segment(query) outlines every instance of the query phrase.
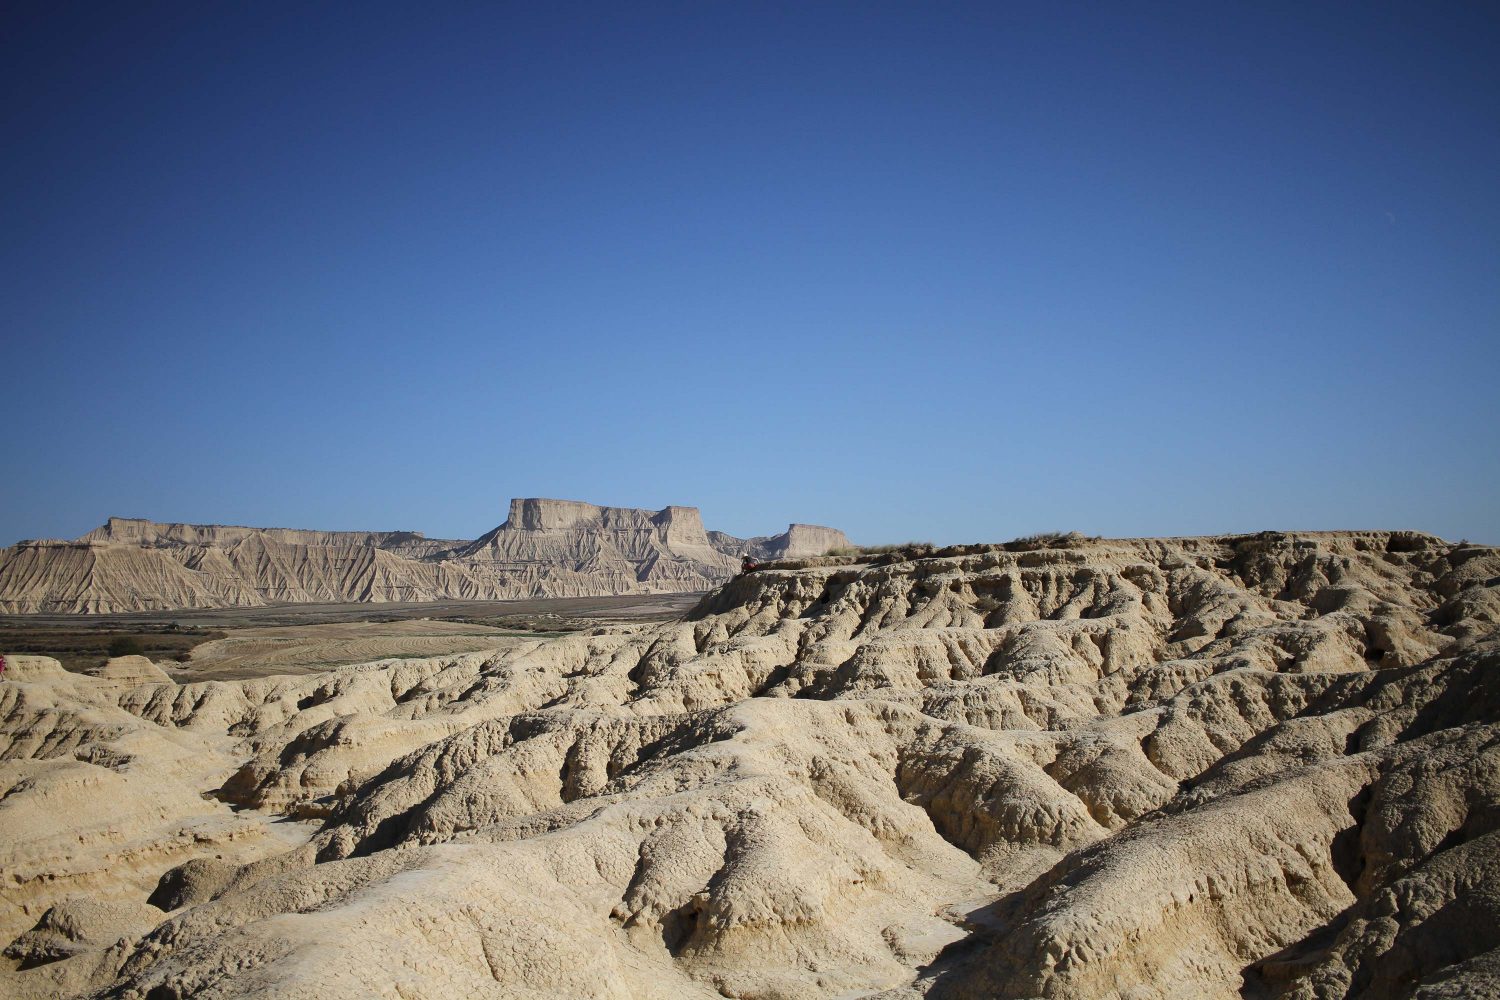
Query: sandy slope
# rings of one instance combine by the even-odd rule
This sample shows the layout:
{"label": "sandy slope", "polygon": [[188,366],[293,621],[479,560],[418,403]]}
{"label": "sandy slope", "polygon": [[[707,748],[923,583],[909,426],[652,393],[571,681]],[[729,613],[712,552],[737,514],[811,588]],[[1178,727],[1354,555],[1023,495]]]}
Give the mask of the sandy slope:
{"label": "sandy slope", "polygon": [[1372,532],[1076,543],[1028,550],[979,545],[919,558],[769,569],[731,582],[679,623],[616,627],[494,651],[361,665],[300,677],[176,685],[138,661],[115,661],[101,678],[70,678],[35,660],[0,687],[0,847],[12,970],[0,990],[14,996],[207,997],[1121,997],[1494,996],[1500,965],[1500,553],[1410,533]]}

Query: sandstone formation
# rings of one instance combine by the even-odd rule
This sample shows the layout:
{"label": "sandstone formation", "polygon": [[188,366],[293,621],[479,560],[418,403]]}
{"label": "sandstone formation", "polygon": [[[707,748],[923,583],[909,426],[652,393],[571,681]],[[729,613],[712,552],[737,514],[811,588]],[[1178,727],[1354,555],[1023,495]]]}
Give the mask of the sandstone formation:
{"label": "sandstone formation", "polygon": [[[173,684],[131,660],[83,677],[42,658],[20,658],[0,688],[0,868],[4,873],[0,996],[105,998],[818,997],[1278,998],[1495,996],[1500,984],[1500,551],[1404,531],[978,546],[778,563],[725,584],[679,622],[606,628],[492,651],[355,665],[316,675]],[[475,550],[514,555],[494,538]]]}
{"label": "sandstone formation", "polygon": [[512,501],[507,521],[475,542],[431,539],[414,532],[335,532],[161,523],[118,517],[73,541],[27,541],[0,551],[0,613],[103,613],[194,608],[254,607],[277,603],[484,600],[703,591],[725,581],[737,570],[742,552],[763,559],[818,555],[849,542],[838,530],[794,523],[785,534],[744,540],[705,530],[696,507],[669,507],[656,512],[554,500],[520,499]]}

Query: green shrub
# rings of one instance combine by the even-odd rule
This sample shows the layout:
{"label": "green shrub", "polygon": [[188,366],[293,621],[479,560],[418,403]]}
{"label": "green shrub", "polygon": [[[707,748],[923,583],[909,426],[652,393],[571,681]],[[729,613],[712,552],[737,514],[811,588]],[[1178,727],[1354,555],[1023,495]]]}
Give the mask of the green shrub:
{"label": "green shrub", "polygon": [[913,553],[920,554],[932,551],[936,548],[933,543],[920,541],[909,541],[900,543],[860,547],[861,554],[868,555],[880,555],[896,553]]}
{"label": "green shrub", "polygon": [[1008,551],[1032,551],[1044,549],[1059,549],[1076,548],[1087,542],[1098,540],[1097,536],[1086,536],[1079,532],[1044,532],[1021,537],[1005,543],[1001,547]]}
{"label": "green shrub", "polygon": [[133,636],[120,636],[113,639],[108,646],[109,657],[118,657],[132,655],[140,655],[144,654],[144,648],[139,640]]}

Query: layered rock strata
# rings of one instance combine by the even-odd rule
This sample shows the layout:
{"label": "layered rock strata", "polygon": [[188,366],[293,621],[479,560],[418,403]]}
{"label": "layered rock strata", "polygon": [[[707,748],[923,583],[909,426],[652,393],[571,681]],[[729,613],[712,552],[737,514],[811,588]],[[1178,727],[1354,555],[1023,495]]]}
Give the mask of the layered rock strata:
{"label": "layered rock strata", "polygon": [[545,499],[514,499],[506,522],[476,541],[428,539],[415,532],[334,532],[181,524],[117,518],[73,541],[28,541],[0,551],[0,613],[105,613],[196,608],[251,607],[282,603],[413,602],[444,600],[485,600],[703,591],[725,581],[737,570],[742,552],[763,559],[815,555],[849,541],[836,529],[793,524],[785,534],[745,540],[705,531],[697,508],[669,507],[657,512]]}
{"label": "layered rock strata", "polygon": [[608,628],[491,652],[365,664],[305,677],[175,685],[130,660],[86,678],[28,658],[0,688],[0,867],[7,875],[0,929],[13,968],[0,974],[0,994],[25,998],[668,997],[1203,998],[1458,997],[1497,995],[1500,962],[1500,551],[1399,531],[1125,541],[1072,541],[1017,552],[992,545],[772,567],[729,582],[678,623]]}

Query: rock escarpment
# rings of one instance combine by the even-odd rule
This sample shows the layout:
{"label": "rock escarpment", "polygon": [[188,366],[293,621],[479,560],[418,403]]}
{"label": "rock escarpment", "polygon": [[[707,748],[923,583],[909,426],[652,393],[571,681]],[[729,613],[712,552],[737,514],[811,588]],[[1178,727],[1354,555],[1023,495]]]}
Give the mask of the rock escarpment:
{"label": "rock escarpment", "polygon": [[1370,998],[1494,996],[1500,969],[1500,551],[1408,533],[1367,532],[967,547],[774,567],[732,580],[676,623],[608,628],[486,653],[366,664],[310,676],[176,685],[130,661],[84,678],[33,658],[0,688],[0,865],[9,875],[0,925],[12,963],[0,993],[22,997],[733,997]]}
{"label": "rock escarpment", "polygon": [[117,518],[73,541],[27,541],[0,552],[0,613],[106,613],[187,608],[253,607],[279,603],[483,600],[704,591],[732,576],[744,551],[762,559],[817,555],[848,540],[836,529],[793,524],[785,534],[745,540],[705,531],[697,508],[672,506],[657,512],[545,499],[513,500],[507,521],[475,542],[429,539],[415,532],[335,532],[181,524]]}

